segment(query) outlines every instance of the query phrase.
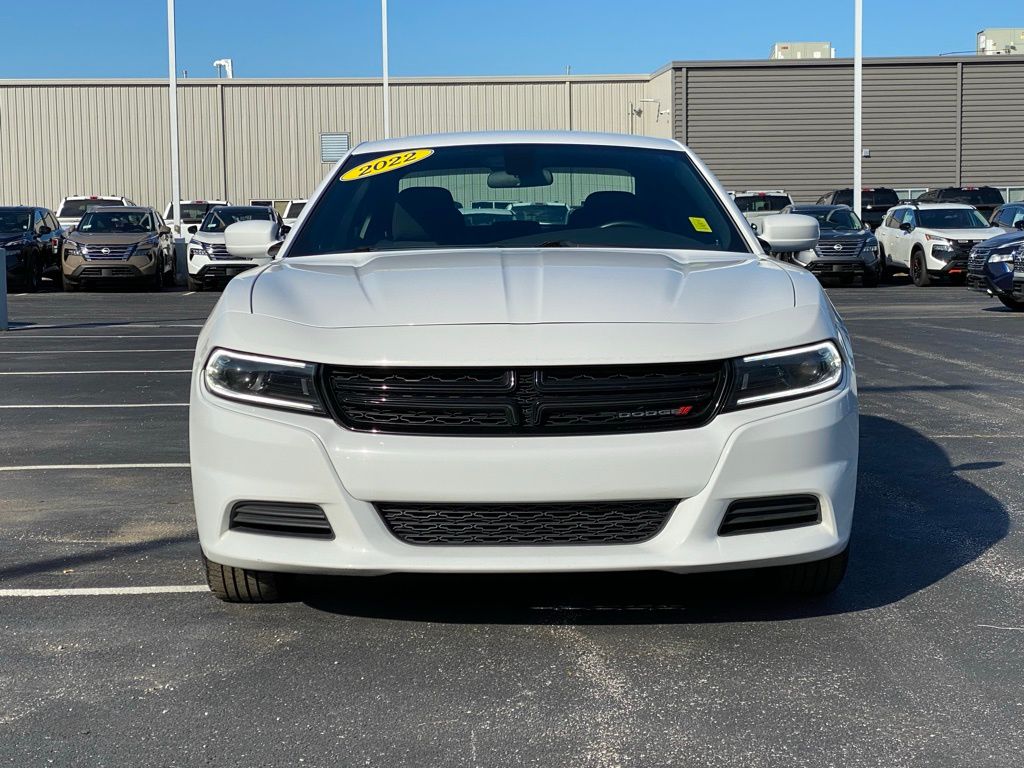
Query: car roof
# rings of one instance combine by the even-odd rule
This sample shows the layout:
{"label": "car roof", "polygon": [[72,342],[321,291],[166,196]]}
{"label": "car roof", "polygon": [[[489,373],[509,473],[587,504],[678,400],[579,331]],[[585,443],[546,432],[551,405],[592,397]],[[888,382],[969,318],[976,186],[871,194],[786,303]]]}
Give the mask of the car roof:
{"label": "car roof", "polygon": [[153,209],[145,206],[104,206],[98,205],[92,207],[89,212],[117,212],[121,213],[128,212],[149,212]]}
{"label": "car roof", "polygon": [[17,206],[0,206],[0,211],[13,211],[24,212],[33,211],[37,209],[41,209],[41,206],[26,206],[21,205]]}
{"label": "car roof", "polygon": [[941,202],[923,202],[919,203],[902,203],[894,207],[906,207],[917,208],[922,210],[943,209],[965,209],[976,210],[974,206],[969,204],[952,202],[943,203]]}
{"label": "car roof", "polygon": [[73,200],[86,200],[90,199],[107,200],[120,200],[127,199],[123,196],[119,195],[71,195],[63,198],[64,201]]}
{"label": "car roof", "polygon": [[567,131],[481,131],[432,134],[413,136],[361,143],[353,149],[353,154],[357,155],[391,151],[395,152],[409,149],[500,144],[551,144],[607,146],[686,151],[685,147],[675,140],[623,134]]}
{"label": "car roof", "polygon": [[808,211],[829,211],[845,209],[846,210],[852,210],[849,205],[841,204],[794,204],[788,207],[793,210]]}

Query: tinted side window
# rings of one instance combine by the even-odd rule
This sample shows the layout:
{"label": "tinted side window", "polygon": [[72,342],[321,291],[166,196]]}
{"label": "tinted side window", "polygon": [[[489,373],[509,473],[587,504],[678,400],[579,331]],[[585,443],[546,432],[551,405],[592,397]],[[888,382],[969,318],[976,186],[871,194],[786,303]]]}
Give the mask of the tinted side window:
{"label": "tinted side window", "polygon": [[899,228],[903,215],[906,209],[896,209],[889,214],[884,223],[884,226],[892,228]]}
{"label": "tinted side window", "polygon": [[836,193],[834,203],[832,204],[843,205],[848,205],[852,206],[853,202],[853,197],[852,190],[842,190]]}

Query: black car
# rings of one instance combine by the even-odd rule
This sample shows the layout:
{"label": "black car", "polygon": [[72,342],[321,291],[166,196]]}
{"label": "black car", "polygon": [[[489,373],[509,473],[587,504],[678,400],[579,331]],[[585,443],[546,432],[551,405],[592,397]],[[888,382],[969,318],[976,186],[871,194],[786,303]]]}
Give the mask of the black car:
{"label": "black car", "polygon": [[1024,231],[1014,230],[989,239],[973,247],[970,253],[968,264],[967,287],[972,290],[985,293],[996,298],[1007,307],[1015,311],[1024,311],[1024,301],[1014,297],[1014,263],[1015,255],[1024,249]]}
{"label": "black car", "polygon": [[1009,232],[1024,230],[1024,202],[1008,203],[996,209],[990,220],[990,224],[995,227],[999,227]]}
{"label": "black car", "polygon": [[[899,203],[899,197],[893,189],[882,187],[862,188],[862,206],[861,217],[864,223],[872,230],[876,229],[882,222],[887,211]],[[843,205],[853,207],[853,189],[847,188],[833,191],[819,197],[817,204],[822,205]]]}
{"label": "black car", "polygon": [[991,186],[967,186],[965,187],[950,187],[935,189],[929,189],[917,198],[917,202],[961,203],[973,206],[988,219],[992,216],[996,209],[1005,204],[1001,191]]}
{"label": "black car", "polygon": [[6,266],[9,289],[16,286],[26,292],[34,292],[40,288],[45,274],[56,281],[60,279],[59,255],[64,235],[64,231],[51,211],[45,208],[30,206],[0,207],[0,247],[6,251]]}
{"label": "black car", "polygon": [[803,267],[819,277],[835,277],[845,284],[852,283],[855,277],[860,276],[864,287],[876,287],[881,277],[881,266],[878,241],[851,209],[844,205],[819,205],[798,204],[788,206],[781,212],[811,216],[818,220],[820,231],[819,241],[814,250],[792,254],[789,260]]}

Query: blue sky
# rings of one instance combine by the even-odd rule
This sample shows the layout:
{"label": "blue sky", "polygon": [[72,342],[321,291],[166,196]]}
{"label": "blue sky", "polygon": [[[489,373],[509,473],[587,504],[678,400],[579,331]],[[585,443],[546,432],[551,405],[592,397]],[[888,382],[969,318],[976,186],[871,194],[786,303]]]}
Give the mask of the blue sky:
{"label": "blue sky", "polygon": [[[852,0],[423,0],[389,0],[392,75],[559,74],[570,64],[574,73],[647,73],[674,59],[766,58],[771,44],[778,40],[830,40],[840,56],[852,55]],[[197,78],[215,76],[211,61],[229,55],[235,62],[236,76],[376,76],[380,70],[379,0],[177,0],[178,68]],[[0,78],[67,77],[166,77],[165,0],[47,0],[37,20],[56,19],[56,27],[37,35],[8,33],[0,50]],[[888,0],[865,0],[865,54],[871,56],[926,55],[973,50],[976,32],[985,27],[1024,26],[1024,0]]]}

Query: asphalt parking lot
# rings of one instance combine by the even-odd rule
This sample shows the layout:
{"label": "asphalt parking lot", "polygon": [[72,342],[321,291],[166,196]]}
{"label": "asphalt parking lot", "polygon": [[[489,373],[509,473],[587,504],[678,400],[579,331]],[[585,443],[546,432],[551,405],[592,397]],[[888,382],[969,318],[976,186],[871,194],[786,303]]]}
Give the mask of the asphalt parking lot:
{"label": "asphalt parking lot", "polygon": [[[303,601],[267,606],[224,605],[204,591],[191,508],[187,442],[187,396],[192,347],[217,294],[111,292],[10,297],[13,330],[0,338],[0,763],[18,766],[289,766],[694,765],[727,766],[1014,766],[1024,750],[1024,482],[1024,317],[961,288],[896,286],[829,290],[855,338],[862,400],[861,474],[850,569],[838,593],[817,604],[770,599],[745,580],[661,575],[335,579],[311,581]],[[64,588],[128,589],[126,594],[33,593]],[[137,587],[169,587],[168,592],[137,594]]]}

